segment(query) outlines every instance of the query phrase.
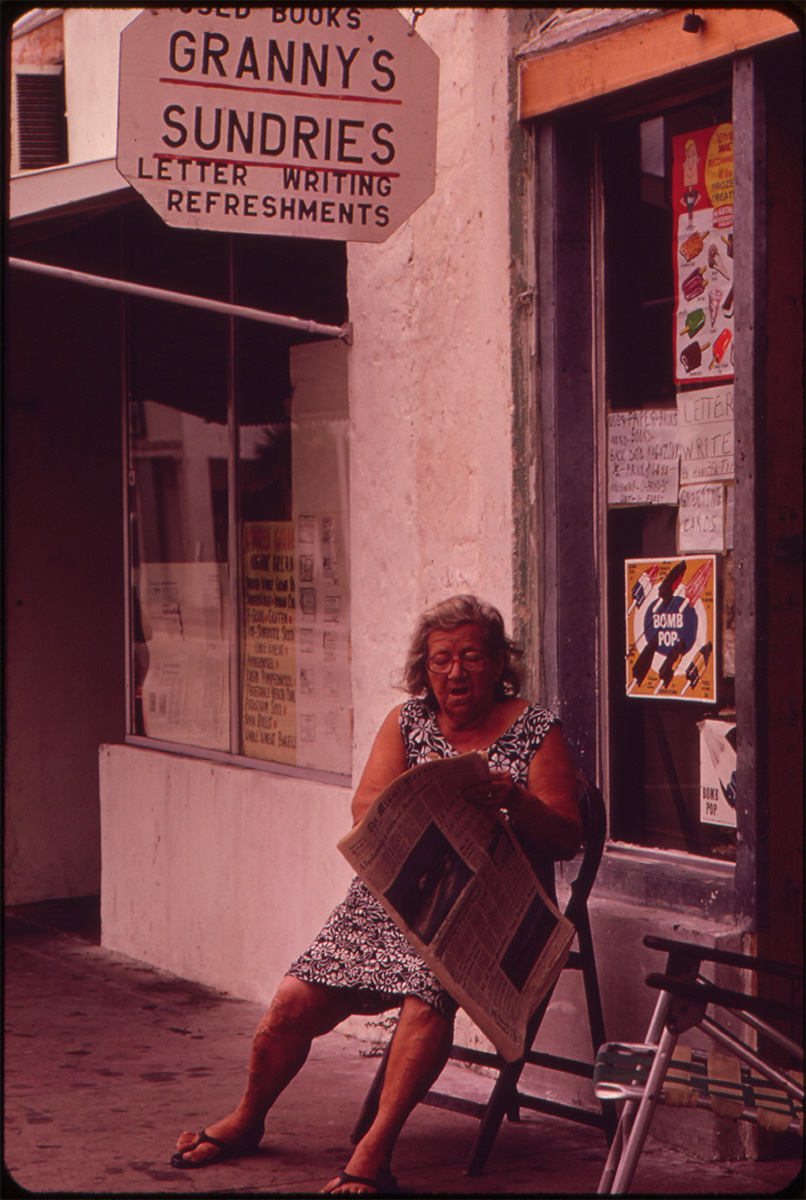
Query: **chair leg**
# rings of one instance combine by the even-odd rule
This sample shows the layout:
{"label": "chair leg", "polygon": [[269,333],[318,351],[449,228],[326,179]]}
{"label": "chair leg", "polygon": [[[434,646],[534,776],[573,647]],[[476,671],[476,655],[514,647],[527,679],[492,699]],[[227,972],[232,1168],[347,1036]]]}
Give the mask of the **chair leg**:
{"label": "chair leg", "polygon": [[[581,957],[581,968],[593,1053],[594,1057],[606,1039],[603,1013],[597,975],[592,937],[586,908],[578,917],[577,932]],[[613,1143],[618,1123],[615,1101],[600,1101],[605,1135],[609,1146]]]}
{"label": "chair leg", "polygon": [[513,1099],[524,1063],[522,1060],[504,1065],[490,1095],[485,1113],[481,1121],[480,1126],[464,1171],[466,1176],[476,1176],[482,1174],[488,1157],[504,1117],[512,1109]]}
{"label": "chair leg", "polygon": [[601,1044],[606,1040],[603,1014],[599,989],[591,930],[587,910],[582,910],[578,916],[576,925],[584,989],[593,1049],[595,1053]]}

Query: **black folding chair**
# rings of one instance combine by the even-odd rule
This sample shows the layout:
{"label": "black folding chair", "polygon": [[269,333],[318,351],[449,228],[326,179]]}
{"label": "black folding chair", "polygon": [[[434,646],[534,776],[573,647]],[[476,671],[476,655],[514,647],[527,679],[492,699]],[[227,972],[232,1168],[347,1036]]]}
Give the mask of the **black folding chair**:
{"label": "black folding chair", "polygon": [[[699,974],[703,962],[717,963],[802,984],[802,971],[790,965],[647,935],[644,945],[668,953],[665,973],[647,975],[646,984],[660,992],[643,1044],[609,1043],[599,1049],[594,1077],[596,1094],[600,1099],[625,1101],[597,1193],[623,1196],[628,1192],[658,1102],[677,1107],[710,1107],[716,1116],[754,1122],[767,1129],[803,1133],[803,1047],[769,1024],[771,1020],[796,1023],[802,1031],[803,1007],[721,987]],[[749,1045],[715,1018],[719,1009],[775,1045],[777,1057],[784,1056],[800,1069],[783,1069],[773,1062],[770,1053]],[[677,1044],[680,1034],[697,1027],[717,1049],[709,1051]]]}
{"label": "black folding chair", "polygon": [[[481,1123],[465,1169],[465,1174],[472,1176],[482,1173],[504,1117],[517,1122],[521,1108],[544,1113],[603,1129],[609,1144],[614,1134],[617,1120],[615,1103],[603,1101],[598,1111],[574,1106],[519,1090],[521,1075],[526,1064],[593,1080],[594,1057],[604,1038],[604,1024],[587,903],[601,860],[606,832],[606,809],[601,793],[591,782],[578,774],[580,808],[583,821],[583,850],[573,863],[578,864],[564,912],[576,930],[575,942],[562,971],[575,970],[581,972],[591,1041],[590,1062],[534,1050],[533,1046],[557,983],[552,986],[528,1024],[525,1056],[509,1064],[496,1052],[470,1049],[454,1044],[449,1059],[497,1070],[498,1075],[486,1103],[431,1090],[422,1103],[479,1118]],[[391,1043],[390,1039],[351,1136],[353,1144],[357,1143],[371,1124],[376,1114]]]}

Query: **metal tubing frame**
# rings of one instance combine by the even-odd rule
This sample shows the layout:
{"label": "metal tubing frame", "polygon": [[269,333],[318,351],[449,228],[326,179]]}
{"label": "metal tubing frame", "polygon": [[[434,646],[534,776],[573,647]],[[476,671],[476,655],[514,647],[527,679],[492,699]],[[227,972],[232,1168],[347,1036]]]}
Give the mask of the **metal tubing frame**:
{"label": "metal tubing frame", "polygon": [[744,1023],[776,1042],[785,1049],[795,1058],[799,1058],[802,1063],[804,1059],[804,1050],[793,1041],[754,1015],[744,1011],[740,1017]]}
{"label": "metal tubing frame", "polygon": [[[611,1195],[614,1179],[625,1139],[631,1136],[634,1116],[639,1106],[638,1099],[627,1099],[624,1105],[608,1155],[607,1161],[597,1189],[597,1194]],[[661,992],[658,997],[646,1036],[647,1044],[657,1044],[663,1032],[670,1007],[672,998],[670,993]]]}
{"label": "metal tubing frame", "polygon": [[704,1016],[699,1023],[700,1029],[716,1042],[757,1071],[771,1082],[779,1086],[796,1099],[803,1101],[805,1089],[785,1073],[768,1064],[743,1042],[731,1034],[711,1018]]}
{"label": "metal tubing frame", "polygon": [[[646,1038],[646,1046],[656,1047],[655,1057],[641,1097],[630,1097],[626,1099],[604,1170],[597,1191],[599,1195],[624,1194],[628,1192],[645,1139],[661,1093],[661,1087],[679,1036],[665,1028],[672,1000],[671,993],[660,992]],[[747,1045],[724,1029],[711,1018],[704,1016],[698,1023],[699,1028],[708,1036],[796,1099],[803,1101],[804,1089],[794,1079],[761,1060]],[[760,1032],[775,1033],[764,1022],[754,1019],[752,1023]],[[735,1014],[744,1020],[745,1014]]]}
{"label": "metal tubing frame", "polygon": [[637,1109],[624,1150],[618,1163],[612,1183],[611,1194],[620,1195],[628,1192],[639,1157],[651,1122],[660,1097],[663,1083],[679,1036],[664,1027],[647,1081],[643,1095],[638,1104]]}
{"label": "metal tubing frame", "polygon": [[301,318],[271,313],[249,307],[116,279],[33,261],[11,257],[6,261],[9,266],[60,279],[105,289],[219,313],[226,316],[235,317],[276,325],[328,337],[337,337],[352,345],[352,326],[349,322],[341,326],[328,325]]}

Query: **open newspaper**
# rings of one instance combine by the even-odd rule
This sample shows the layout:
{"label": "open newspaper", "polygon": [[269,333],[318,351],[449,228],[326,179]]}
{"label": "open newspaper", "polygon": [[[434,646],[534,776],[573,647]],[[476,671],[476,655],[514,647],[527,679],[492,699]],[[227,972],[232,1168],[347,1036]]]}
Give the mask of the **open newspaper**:
{"label": "open newspaper", "polygon": [[489,776],[489,767],[483,753],[431,760],[404,773],[383,791],[358,825],[337,844],[341,852],[452,996],[462,1006],[508,1062],[524,1054],[527,1022],[564,965],[574,933],[572,922],[563,917],[542,888],[530,862],[502,815],[463,800],[462,789]]}

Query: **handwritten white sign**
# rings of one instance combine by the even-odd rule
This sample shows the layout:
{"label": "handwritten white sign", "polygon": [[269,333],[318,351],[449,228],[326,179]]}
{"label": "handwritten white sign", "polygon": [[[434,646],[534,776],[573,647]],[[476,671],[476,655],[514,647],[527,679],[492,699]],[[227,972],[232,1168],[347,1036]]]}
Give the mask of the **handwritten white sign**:
{"label": "handwritten white sign", "polygon": [[732,481],[734,476],[734,423],[733,384],[699,391],[678,392],[678,430],[680,446],[680,483],[703,483],[721,480]]}
{"label": "handwritten white sign", "polygon": [[678,554],[686,554],[694,551],[725,552],[725,486],[719,483],[699,485],[684,485],[680,487],[678,517]]}
{"label": "handwritten white sign", "polygon": [[643,410],[617,411],[608,414],[608,501],[609,505],[628,504],[632,505],[665,504],[677,504],[679,465],[678,426],[678,412],[673,409],[647,409]]}

